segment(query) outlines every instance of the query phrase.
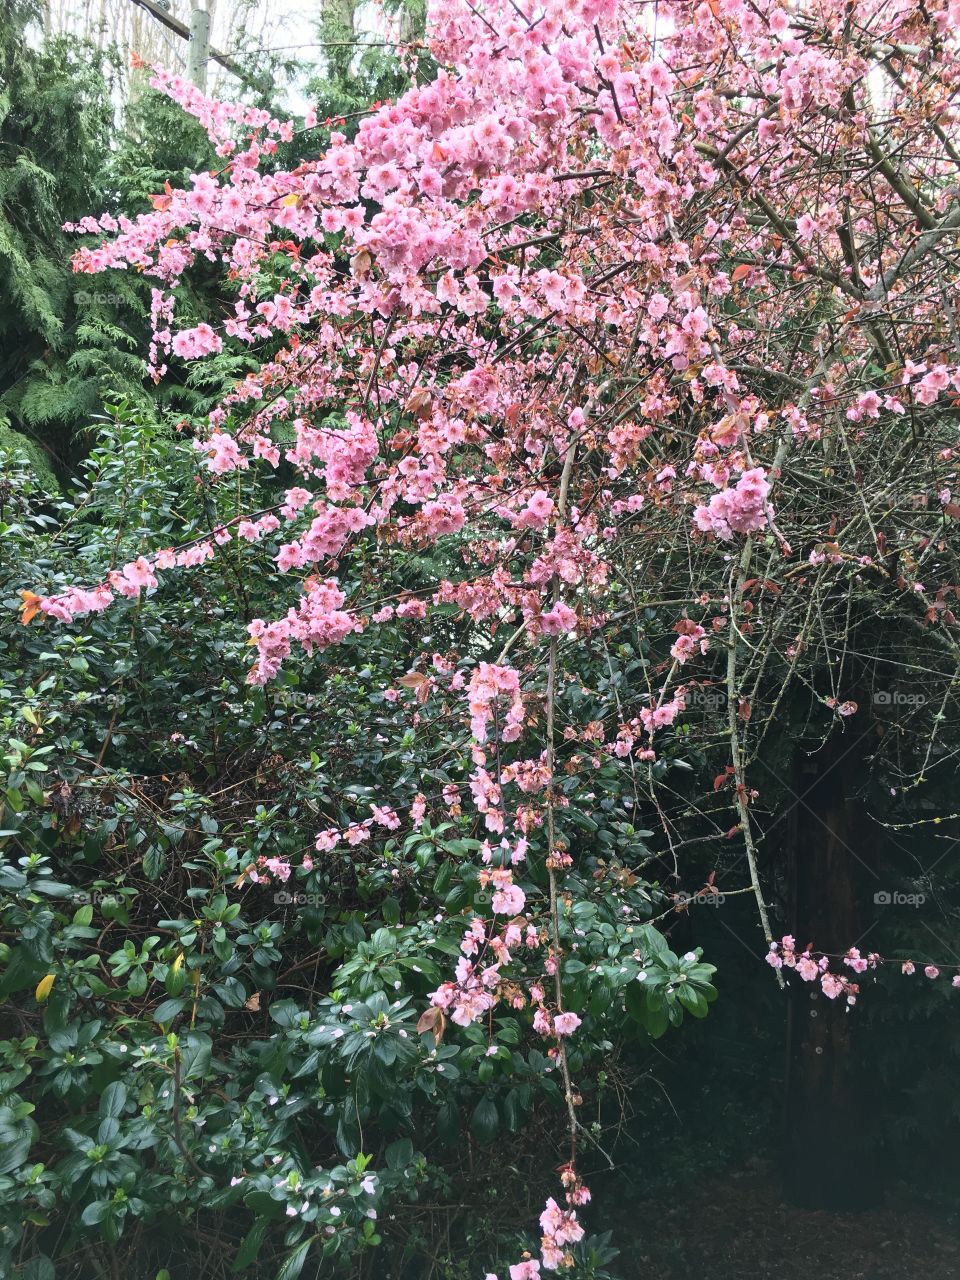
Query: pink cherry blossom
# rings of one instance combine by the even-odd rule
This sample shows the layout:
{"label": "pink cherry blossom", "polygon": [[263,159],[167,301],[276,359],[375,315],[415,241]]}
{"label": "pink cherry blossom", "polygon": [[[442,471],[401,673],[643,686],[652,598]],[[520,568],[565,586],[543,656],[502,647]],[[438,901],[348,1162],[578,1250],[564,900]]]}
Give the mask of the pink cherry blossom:
{"label": "pink cherry blossom", "polygon": [[554,1018],[554,1028],[557,1035],[562,1036],[572,1035],[581,1024],[581,1019],[574,1013],[570,1012],[558,1013]]}

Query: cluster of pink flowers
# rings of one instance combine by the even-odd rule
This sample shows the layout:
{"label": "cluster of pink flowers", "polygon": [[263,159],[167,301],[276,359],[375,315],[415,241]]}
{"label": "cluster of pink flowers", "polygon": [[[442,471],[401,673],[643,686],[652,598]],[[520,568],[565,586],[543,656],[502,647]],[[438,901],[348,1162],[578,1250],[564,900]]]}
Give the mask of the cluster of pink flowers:
{"label": "cluster of pink flowers", "polygon": [[[637,758],[645,762],[652,762],[657,758],[652,746],[653,735],[659,729],[671,726],[686,704],[686,688],[680,685],[669,699],[663,689],[653,706],[641,708],[638,716],[619,725],[616,739],[605,744],[606,750],[618,758],[628,758],[637,747]],[[588,726],[587,741],[592,736],[601,736],[603,726],[598,726],[599,732],[594,732],[592,726]],[[708,642],[697,637],[694,632],[693,641],[704,645]]]}
{"label": "cluster of pink flowers", "polygon": [[494,890],[491,907],[494,914],[516,916],[523,910],[526,899],[523,890],[513,882],[513,872],[508,869],[496,869],[490,872],[482,871],[480,877],[480,882],[483,886],[486,876],[494,884]]}
{"label": "cluster of pink flowers", "polygon": [[541,1245],[541,1255],[544,1268],[548,1270],[556,1270],[562,1266],[573,1265],[566,1246],[580,1242],[584,1235],[584,1230],[578,1219],[574,1205],[583,1203],[589,1199],[589,1191],[583,1186],[574,1191],[567,1190],[568,1208],[562,1209],[552,1197],[548,1199],[540,1220],[542,1234]]}
{"label": "cluster of pink flowers", "polygon": [[531,495],[523,509],[514,517],[514,522],[519,526],[535,529],[542,529],[553,514],[554,506],[553,499],[541,488]]}
{"label": "cluster of pink flowers", "polygon": [[574,631],[578,623],[577,613],[562,601],[558,601],[547,612],[540,614],[538,618],[531,618],[527,625],[533,630],[537,630],[544,635],[551,636]]}
{"label": "cluster of pink flowers", "polygon": [[478,744],[486,742],[488,737],[488,727],[495,717],[501,725],[499,737],[506,742],[515,741],[520,735],[523,723],[524,713],[519,674],[515,669],[481,661],[471,676],[468,686],[468,697],[471,733]]}
{"label": "cluster of pink flowers", "polygon": [[665,700],[662,696],[654,706],[640,709],[639,719],[643,727],[651,738],[656,730],[673,724],[677,716],[685,708],[685,691],[681,686],[675,692],[672,698]]}
{"label": "cluster of pink flowers", "polygon": [[[502,803],[502,788],[483,765],[477,765],[470,775],[469,788],[475,809],[484,816],[486,829],[492,832],[502,833],[505,828],[505,816]],[[475,758],[479,750],[475,747]]]}
{"label": "cluster of pink flowers", "polygon": [[698,651],[702,655],[706,655],[710,643],[704,628],[688,619],[684,618],[676,623],[674,629],[678,634],[678,638],[672,646],[670,651],[673,658],[682,665]]}
{"label": "cluster of pink flowers", "polygon": [[215,474],[222,474],[238,469],[247,469],[249,464],[246,456],[242,454],[234,437],[218,431],[213,431],[206,441],[197,441],[194,446],[206,456],[208,469]]}
{"label": "cluster of pink flowers", "polygon": [[[766,958],[767,963],[777,970],[787,969],[794,971],[805,982],[819,982],[822,992],[831,1000],[843,994],[849,1007],[855,1004],[859,989],[845,974],[831,971],[831,957],[824,953],[816,953],[810,945],[798,954],[794,937],[785,934],[779,941],[771,940]],[[887,963],[877,952],[871,952],[864,956],[857,947],[850,947],[840,959],[841,965],[858,975]],[[936,980],[942,971],[937,965],[927,963],[922,970],[929,980]],[[914,974],[917,968],[911,959],[901,962],[901,972],[906,975]],[[960,989],[960,970],[951,978],[951,986]]]}
{"label": "cluster of pink flowers", "polygon": [[301,598],[298,608],[289,610],[286,617],[270,623],[255,618],[248,626],[248,631],[257,648],[258,660],[248,675],[249,683],[264,684],[277,674],[283,661],[290,654],[291,640],[298,640],[308,654],[342,642],[346,636],[361,629],[361,623],[355,615],[342,609],[346,596],[333,578],[322,582],[315,579],[307,581],[305,594]]}
{"label": "cluster of pink flowers", "polygon": [[[578,1177],[572,1163],[564,1166],[560,1171],[567,1208],[562,1208],[553,1197],[548,1198],[540,1218],[541,1236],[541,1260],[527,1258],[509,1267],[509,1280],[540,1280],[541,1266],[545,1272],[571,1268],[575,1260],[568,1246],[581,1242],[585,1233],[576,1213],[577,1208],[591,1202],[590,1190]],[[499,1280],[494,1273],[487,1273],[486,1280]]]}
{"label": "cluster of pink flowers", "polygon": [[[371,803],[371,816],[361,821],[349,824],[346,828],[330,827],[318,833],[315,839],[315,848],[317,852],[328,852],[336,848],[342,839],[350,847],[369,841],[373,828],[379,827],[392,832],[400,828],[401,820],[395,809],[390,806]],[[411,825],[416,829],[421,825],[425,812],[425,799],[421,794],[415,798],[410,811]]]}
{"label": "cluster of pink flowers", "polygon": [[505,766],[501,771],[501,783],[515,782],[520,791],[531,794],[541,791],[550,783],[552,777],[546,758],[546,753],[542,753],[539,757],[529,760],[516,761]]}
{"label": "cluster of pink flowers", "polygon": [[182,331],[173,337],[171,345],[174,353],[184,359],[195,359],[207,355],[217,353],[222,350],[222,340],[209,324],[202,323],[192,329]]}
{"label": "cluster of pink flowers", "polygon": [[731,540],[736,533],[747,533],[762,529],[767,526],[773,514],[772,505],[767,501],[770,486],[763,468],[757,467],[743,472],[736,485],[723,489],[711,497],[708,504],[696,506],[693,519],[700,530],[714,533],[723,540]]}
{"label": "cluster of pink flowers", "polygon": [[468,1026],[479,1019],[497,1003],[496,990],[500,983],[499,963],[491,964],[479,969],[463,956],[457,961],[455,982],[445,982],[429,996],[431,1004],[445,1012],[449,1011],[451,1020],[460,1026]]}
{"label": "cluster of pink flowers", "polygon": [[545,1037],[559,1037],[572,1035],[582,1023],[578,1015],[572,1012],[563,1012],[552,1015],[541,1006],[536,1010],[533,1021],[533,1029]]}
{"label": "cluster of pink flowers", "polygon": [[951,388],[960,393],[960,367],[952,370],[941,364],[925,372],[926,366],[922,364],[914,365],[908,361],[908,367],[904,374],[903,380],[905,384],[909,383],[911,375],[922,374],[915,386],[911,387],[914,400],[921,405],[930,405],[936,402],[940,395]]}
{"label": "cluster of pink flowers", "polygon": [[[928,964],[923,967],[923,974],[931,981],[938,979],[941,975],[941,968],[934,964]],[[916,971],[916,966],[912,960],[907,960],[901,963],[901,972],[908,976],[913,975]],[[951,986],[954,988],[960,988],[960,972],[956,972],[951,978]]]}
{"label": "cluster of pink flowers", "polygon": [[107,586],[101,585],[92,589],[72,588],[58,595],[40,598],[39,608],[44,613],[60,622],[69,622],[76,618],[90,613],[104,611],[113,601],[113,595]]}
{"label": "cluster of pink flowers", "polygon": [[133,599],[138,598],[143,590],[153,590],[159,585],[154,570],[199,565],[214,555],[213,542],[219,543],[230,539],[230,533],[226,528],[215,531],[214,541],[204,540],[175,552],[171,549],[162,550],[150,558],[142,556],[125,564],[119,569],[110,571],[105,582],[89,589],[74,587],[53,596],[37,597],[38,607],[41,612],[61,622],[69,622],[93,612],[101,612],[113,603],[116,594]]}
{"label": "cluster of pink flowers", "polygon": [[[286,884],[292,874],[293,868],[288,860],[278,857],[259,856],[255,864],[246,869],[246,877],[253,883],[270,883],[272,878]],[[307,854],[301,861],[301,868],[307,872],[313,869],[313,859]]]}
{"label": "cluster of pink flowers", "polygon": [[107,576],[111,587],[120,594],[133,598],[138,597],[142,589],[150,590],[157,588],[157,581],[151,565],[144,557],[140,557],[136,561],[128,563],[119,571],[113,571]]}
{"label": "cluster of pink flowers", "polygon": [[[457,962],[454,980],[445,982],[429,996],[431,1004],[445,1013],[449,1012],[452,1021],[464,1027],[476,1021],[496,1005],[503,992],[501,967],[511,963],[511,950],[523,946],[532,951],[540,947],[540,936],[534,924],[519,918],[510,919],[498,932],[494,923],[475,918],[464,933],[461,945],[463,954]],[[523,1007],[522,997],[513,996],[515,1007]],[[510,883],[502,878],[498,894]],[[520,909],[524,905],[522,892],[520,894]],[[489,951],[489,962],[484,961]]]}
{"label": "cluster of pink flowers", "polygon": [[[835,999],[842,994],[846,996],[847,1006],[854,1006],[860,988],[845,976],[830,971],[830,957],[822,953],[817,956],[809,946],[797,955],[795,939],[790,935],[784,935],[780,941],[771,941],[766,958],[768,964],[776,970],[786,969],[794,971],[804,982],[819,982],[823,994],[830,999]],[[871,953],[864,959],[856,948],[851,948],[843,958],[843,963],[858,975],[869,968],[875,968],[881,958],[875,953]]]}

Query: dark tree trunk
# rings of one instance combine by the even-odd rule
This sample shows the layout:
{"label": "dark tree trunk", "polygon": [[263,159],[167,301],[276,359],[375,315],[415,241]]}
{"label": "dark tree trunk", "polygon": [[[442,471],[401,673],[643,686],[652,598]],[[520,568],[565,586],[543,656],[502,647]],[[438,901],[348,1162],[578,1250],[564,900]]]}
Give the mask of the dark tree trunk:
{"label": "dark tree trunk", "polygon": [[[874,1203],[880,1188],[866,1154],[864,1110],[856,1072],[855,1039],[858,1013],[848,1010],[844,997],[831,1001],[817,989],[795,978],[790,983],[787,1041],[785,1187],[792,1200],[809,1208],[858,1209]],[[869,742],[852,722],[845,733],[836,733],[813,755],[798,750],[793,779],[795,798],[789,821],[790,913],[798,951],[811,942],[818,951],[841,952],[856,944],[871,921],[873,896],[876,889],[877,837],[858,797],[867,782]]]}

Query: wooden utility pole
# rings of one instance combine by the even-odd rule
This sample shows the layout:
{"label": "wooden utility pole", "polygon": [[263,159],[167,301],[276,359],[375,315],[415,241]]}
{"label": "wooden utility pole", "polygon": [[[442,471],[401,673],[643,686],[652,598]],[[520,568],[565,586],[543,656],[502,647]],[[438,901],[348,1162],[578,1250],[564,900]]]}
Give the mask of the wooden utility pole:
{"label": "wooden utility pole", "polygon": [[209,46],[210,14],[205,10],[195,8],[191,14],[191,22],[189,26],[173,16],[153,0],[130,0],[144,10],[178,36],[189,41],[188,56],[188,78],[201,89],[205,89],[207,61],[213,60],[258,91],[262,91],[267,87],[264,83],[248,73],[230,57]]}
{"label": "wooden utility pole", "polygon": [[207,75],[207,62],[210,56],[209,34],[210,30],[210,14],[203,8],[194,8],[191,12],[189,37],[187,75],[189,80],[201,90],[205,92]]}

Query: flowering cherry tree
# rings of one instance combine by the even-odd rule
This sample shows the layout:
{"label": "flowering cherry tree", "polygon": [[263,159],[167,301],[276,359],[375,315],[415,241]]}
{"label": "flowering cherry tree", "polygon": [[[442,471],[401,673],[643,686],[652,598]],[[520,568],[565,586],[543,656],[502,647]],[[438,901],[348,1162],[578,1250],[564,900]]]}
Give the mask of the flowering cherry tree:
{"label": "flowering cherry tree", "polygon": [[[960,232],[959,1],[601,0],[451,0],[432,10],[429,45],[439,71],[318,149],[313,118],[301,130],[262,111],[214,101],[159,70],[155,82],[206,126],[223,162],[136,219],[88,218],[76,229],[103,237],[76,255],[77,271],[140,270],[154,281],[151,372],[246,347],[261,361],[209,415],[192,442],[220,507],[209,539],[151,549],[95,582],[25,599],[25,614],[69,623],[198,571],[229,542],[268,542],[291,591],[273,615],[250,621],[251,684],[267,685],[289,664],[343,647],[376,627],[408,635],[413,652],[437,615],[470,623],[462,654],[422,653],[385,697],[408,700],[419,718],[441,704],[458,706],[464,748],[455,782],[383,795],[351,824],[321,829],[301,868],[275,859],[249,864],[246,878],[288,880],[322,859],[421,824],[429,811],[474,812],[481,840],[474,901],[462,912],[460,954],[419,1019],[423,1036],[484,1024],[500,1006],[523,1010],[559,1076],[571,1150],[561,1173],[563,1200],[546,1202],[539,1249],[508,1268],[512,1280],[573,1266],[589,1192],[576,1169],[584,1133],[570,1053],[589,1014],[569,996],[576,943],[571,811],[588,810],[595,772],[614,763],[650,801],[683,726],[723,736],[727,761],[714,789],[730,812],[723,829],[742,846],[771,967],[853,1002],[857,978],[882,960],[853,948],[835,959],[774,936],[759,872],[751,767],[785,694],[828,654],[829,683],[813,696],[838,731],[864,712],[829,653],[857,599],[915,631],[947,664],[956,662],[956,429],[960,390],[957,236]],[[650,607],[673,612],[665,653],[644,665],[644,690],[585,722],[566,696],[585,654],[603,655],[613,635],[650,631]],[[397,549],[446,557],[438,580],[388,595],[354,567]],[[198,264],[218,269],[230,299],[218,324],[196,324],[178,311],[178,286]],[[691,952],[664,987],[692,1012],[704,1012],[711,971]],[[253,470],[274,485],[275,501],[254,511],[233,508],[234,480]],[[656,952],[648,941],[624,953],[641,983]],[[723,695],[713,724],[696,696],[713,684]],[[272,162],[281,144],[301,159],[286,170]],[[664,841],[673,849],[674,823],[662,813]]]}

